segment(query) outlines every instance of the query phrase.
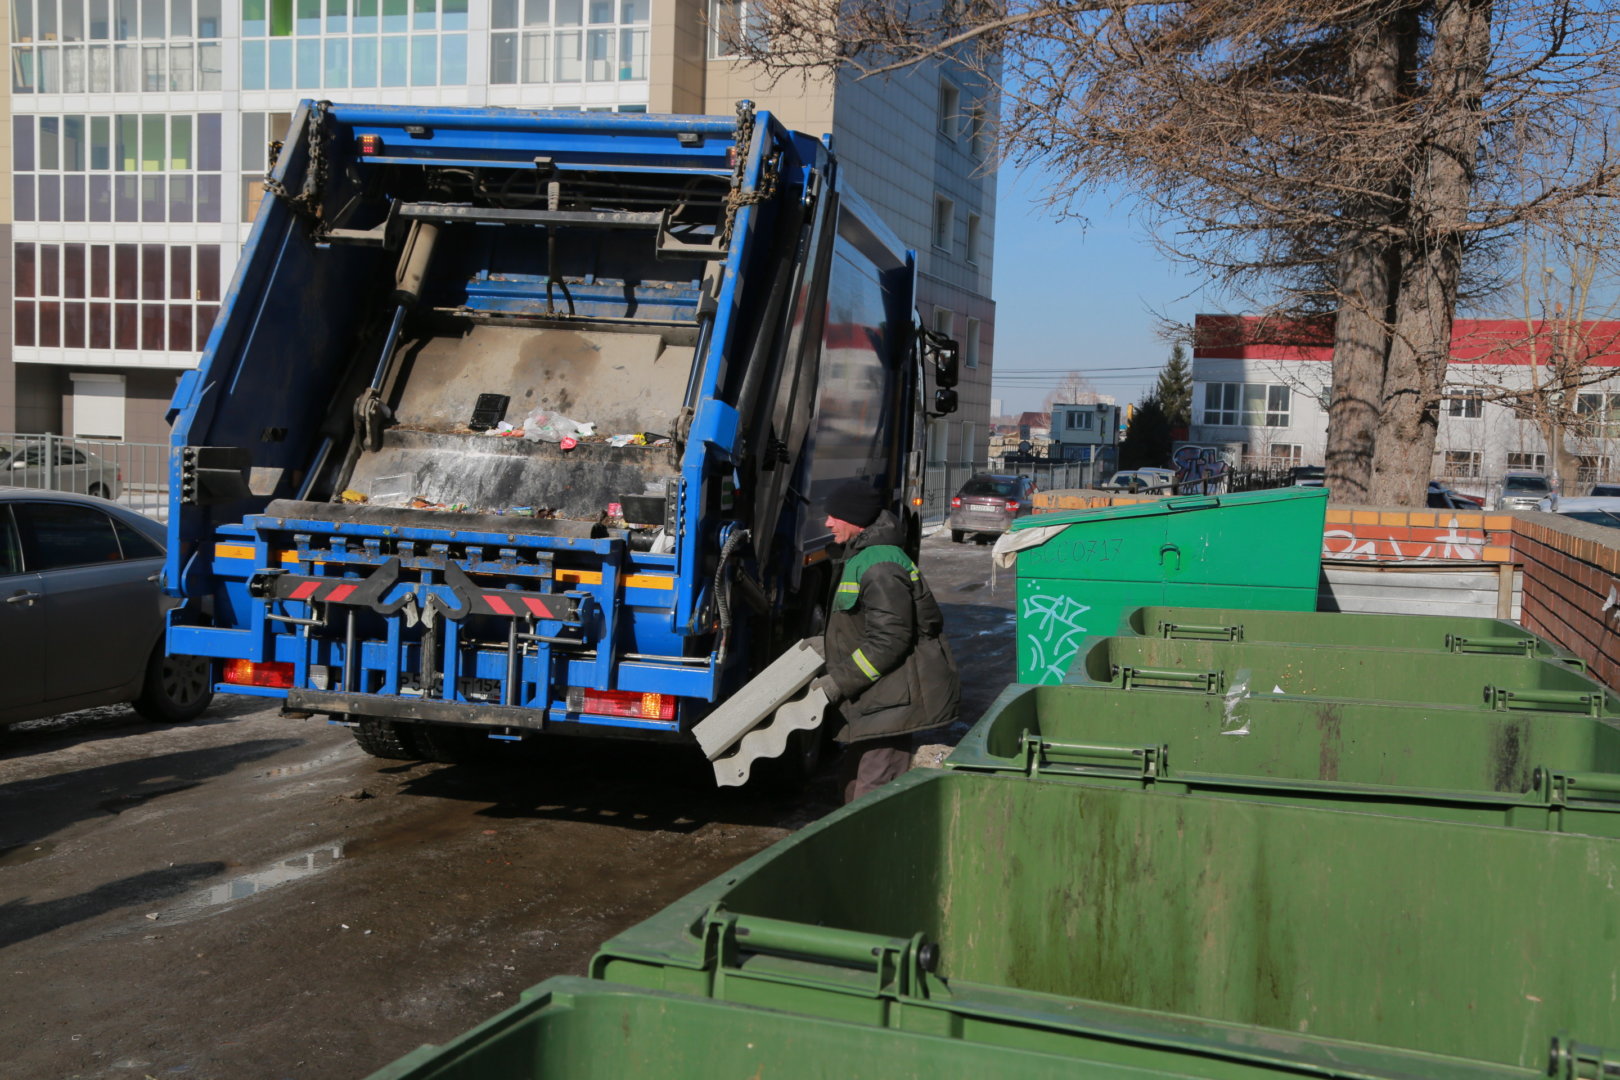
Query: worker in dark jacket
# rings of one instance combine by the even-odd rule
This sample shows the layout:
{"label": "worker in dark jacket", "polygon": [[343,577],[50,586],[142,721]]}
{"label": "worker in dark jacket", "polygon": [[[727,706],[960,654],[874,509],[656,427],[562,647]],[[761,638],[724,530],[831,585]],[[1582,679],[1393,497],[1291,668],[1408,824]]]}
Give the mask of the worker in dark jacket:
{"label": "worker in dark jacket", "polygon": [[910,733],[955,721],[960,697],[958,673],[943,633],[942,614],[921,574],[903,548],[900,524],[883,506],[881,495],[867,483],[853,480],[842,484],[828,497],[826,525],[844,547],[845,561],[825,631],[826,674],[816,682],[840,708],[843,723],[835,738],[847,747],[842,770],[845,803],[904,773],[911,765]]}

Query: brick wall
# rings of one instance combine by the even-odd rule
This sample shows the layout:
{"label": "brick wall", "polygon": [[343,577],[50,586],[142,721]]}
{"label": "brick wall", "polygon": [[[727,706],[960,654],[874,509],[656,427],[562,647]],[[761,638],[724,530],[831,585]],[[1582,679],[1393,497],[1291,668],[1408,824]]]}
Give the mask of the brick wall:
{"label": "brick wall", "polygon": [[1591,675],[1612,688],[1620,687],[1620,600],[1620,530],[1545,515],[1514,515],[1513,556],[1523,566],[1524,580],[1522,622],[1528,629],[1559,644],[1587,661]]}

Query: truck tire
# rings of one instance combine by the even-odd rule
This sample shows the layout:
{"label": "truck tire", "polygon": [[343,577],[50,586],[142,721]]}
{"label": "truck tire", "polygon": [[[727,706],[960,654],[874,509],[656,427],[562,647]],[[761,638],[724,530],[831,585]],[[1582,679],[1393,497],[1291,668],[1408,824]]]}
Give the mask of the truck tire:
{"label": "truck tire", "polygon": [[133,702],[134,709],[144,718],[155,723],[180,723],[192,721],[202,714],[212,702],[213,692],[211,661],[206,658],[186,655],[172,656],[166,654],[161,640],[154,648],[147,662],[145,678],[140,695]]}
{"label": "truck tire", "polygon": [[375,757],[397,760],[424,760],[423,755],[418,753],[407,726],[377,717],[360,717],[356,725],[351,729],[356,742],[364,752]]}
{"label": "truck tire", "polygon": [[963,544],[966,535],[964,530],[951,529],[951,542],[957,544]]}

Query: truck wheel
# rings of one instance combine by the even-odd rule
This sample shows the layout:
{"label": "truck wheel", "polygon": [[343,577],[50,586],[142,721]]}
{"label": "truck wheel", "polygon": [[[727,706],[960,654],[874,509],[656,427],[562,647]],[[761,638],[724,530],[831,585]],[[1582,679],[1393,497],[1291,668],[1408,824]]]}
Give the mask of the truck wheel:
{"label": "truck wheel", "polygon": [[364,752],[375,757],[398,760],[423,760],[423,755],[418,753],[406,725],[375,717],[360,717],[355,727],[351,729],[356,742]]}
{"label": "truck wheel", "polygon": [[952,529],[951,532],[951,542],[957,544],[963,544],[965,537],[965,531]]}
{"label": "truck wheel", "polygon": [[211,661],[206,658],[186,655],[172,656],[165,654],[161,641],[154,649],[148,660],[145,679],[140,696],[133,701],[134,709],[144,718],[155,723],[178,723],[192,721],[202,714],[211,703],[213,696]]}

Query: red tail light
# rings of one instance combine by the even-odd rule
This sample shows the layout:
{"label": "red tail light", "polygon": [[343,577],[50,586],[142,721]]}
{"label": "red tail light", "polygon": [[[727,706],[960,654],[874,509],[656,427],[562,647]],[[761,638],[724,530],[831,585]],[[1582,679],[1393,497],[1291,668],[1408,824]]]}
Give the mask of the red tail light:
{"label": "red tail light", "polygon": [[570,700],[570,706],[580,712],[637,719],[660,720],[671,720],[675,718],[676,696],[667,694],[584,689],[575,700]]}
{"label": "red tail light", "polygon": [[1005,507],[1006,511],[1011,512],[1016,512],[1019,508],[1019,504],[1017,500],[1006,500]]}
{"label": "red tail light", "polygon": [[957,497],[952,497],[951,502],[952,508],[960,508],[962,504],[961,499],[958,495]]}
{"label": "red tail light", "polygon": [[224,681],[229,684],[287,689],[293,687],[294,667],[293,663],[279,662],[256,663],[240,659],[227,660],[224,667]]}

